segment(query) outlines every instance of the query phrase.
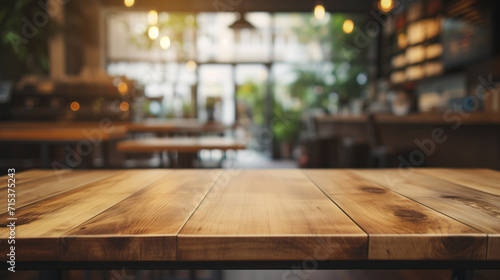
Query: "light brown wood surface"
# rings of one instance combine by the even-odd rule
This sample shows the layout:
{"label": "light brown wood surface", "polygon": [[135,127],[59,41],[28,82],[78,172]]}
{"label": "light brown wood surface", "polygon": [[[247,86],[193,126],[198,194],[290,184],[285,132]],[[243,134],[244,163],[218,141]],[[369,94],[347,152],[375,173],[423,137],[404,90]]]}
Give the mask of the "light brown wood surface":
{"label": "light brown wood surface", "polygon": [[121,121],[117,122],[105,121],[101,122],[89,121],[38,121],[40,122],[32,121],[11,121],[9,122],[0,122],[0,129],[5,128],[17,129],[28,128],[48,128],[53,127],[62,128],[73,127],[81,128],[79,127],[90,128],[88,127],[94,128],[98,127],[99,128],[106,129],[109,127],[120,126],[118,127],[126,126],[130,123]]}
{"label": "light brown wood surface", "polygon": [[[16,171],[15,178],[17,183],[25,184],[31,181],[35,180],[39,180],[46,177],[50,177],[55,175],[57,176],[61,176],[61,178],[63,174],[71,172],[71,170],[69,169],[54,170],[53,172],[47,172],[47,170],[38,169],[34,169],[32,170],[24,171],[20,172]],[[0,177],[0,181],[3,183],[8,181],[7,180],[11,178],[8,174],[4,176]],[[1,184],[0,188],[5,188],[8,186],[5,184]]]}
{"label": "light brown wood surface", "polygon": [[57,126],[20,127],[6,128],[0,128],[0,141],[61,141],[91,141],[102,140],[106,141],[108,140],[124,138],[127,132],[127,127],[123,125],[116,125],[105,128],[98,126]]}
{"label": "light brown wood surface", "polygon": [[[97,182],[90,183],[76,189],[18,208],[15,215],[16,220],[17,256],[18,260],[30,260],[34,261],[51,260],[61,260],[60,251],[60,237],[66,232],[74,228],[95,216],[143,188],[155,182],[166,175],[169,171],[153,170],[145,171],[124,171]],[[5,227],[10,216],[7,213],[0,215],[0,238],[4,242],[0,242],[2,250],[7,251],[7,244],[5,240],[9,234],[9,229]],[[17,192],[17,197],[23,196],[21,192]],[[6,258],[5,254],[2,259]]]}
{"label": "light brown wood surface", "polygon": [[352,171],[358,175],[385,187],[397,193],[407,197],[432,209],[455,219],[488,235],[488,258],[491,259],[498,254],[499,249],[492,244],[499,243],[496,239],[500,238],[500,200],[497,196],[474,189],[418,173],[413,170],[361,170],[363,171]]}
{"label": "light brown wood surface", "polygon": [[[366,234],[353,222],[298,170],[242,170],[240,173],[225,180],[220,180],[207,196],[179,234],[178,243],[178,260],[283,260],[307,258],[309,254],[318,249],[326,259],[366,259]],[[322,238],[329,241],[322,244]]]}
{"label": "light brown wood surface", "polygon": [[212,132],[223,132],[232,127],[224,125],[220,123],[201,122],[195,119],[175,119],[171,120],[153,120],[138,122],[132,122],[127,125],[128,131],[133,132],[187,132],[191,133]]}
{"label": "light brown wood surface", "polygon": [[489,193],[496,195],[500,197],[500,172],[498,171],[482,169],[455,169],[434,168],[432,169],[418,169],[418,173],[438,178],[454,183]]}
{"label": "light brown wood surface", "polygon": [[245,143],[242,141],[230,138],[216,137],[203,137],[199,138],[193,137],[177,137],[173,138],[153,138],[121,141],[117,146],[118,151],[131,153],[132,152],[144,152],[151,153],[165,151],[190,152],[197,152],[204,149],[233,150],[245,149]]}
{"label": "light brown wood surface", "polygon": [[304,170],[305,174],[325,192],[330,198],[335,203],[365,231],[369,234],[370,238],[368,254],[370,259],[385,260],[394,258],[404,260],[429,259],[485,259],[487,242],[487,235],[403,196],[397,194],[381,186],[363,179],[346,170]]}
{"label": "light brown wood surface", "polygon": [[[53,172],[39,171],[51,176],[40,175],[41,179],[26,182],[22,180],[17,179],[19,177],[23,178],[23,173],[16,175],[16,187],[15,190],[18,195],[16,195],[16,207],[21,207],[39,200],[47,198],[61,193],[66,192],[91,183],[99,181],[116,173],[116,171],[106,171],[102,170],[90,171],[84,171],[78,170],[67,173]],[[0,213],[4,213],[7,212],[7,200],[2,200],[0,203]],[[5,187],[0,190],[0,197],[7,197],[8,190]]]}
{"label": "light brown wood surface", "polygon": [[[16,261],[149,261],[174,260],[191,261],[258,260],[262,261],[285,260],[302,261],[306,259],[357,260],[500,260],[500,199],[494,194],[496,173],[482,170],[471,170],[453,178],[453,182],[422,173],[395,170],[165,170],[75,171],[59,174],[49,170],[27,172],[26,179],[36,175],[40,178],[24,182],[22,172],[16,174],[20,179],[16,187]],[[0,250],[7,252],[9,230],[6,226],[12,216],[4,212],[0,217]],[[453,174],[452,170],[444,170],[442,174]],[[7,260],[4,253],[0,260]]]}
{"label": "light brown wood surface", "polygon": [[221,172],[202,170],[198,171],[186,170],[179,170],[169,174],[157,182],[120,202],[108,210],[63,235],[62,242],[62,248],[63,260],[74,261],[104,261],[112,256],[116,260],[128,261],[135,260],[146,260],[150,261],[167,260],[175,260],[177,251],[176,236],[191,215],[198,206]]}

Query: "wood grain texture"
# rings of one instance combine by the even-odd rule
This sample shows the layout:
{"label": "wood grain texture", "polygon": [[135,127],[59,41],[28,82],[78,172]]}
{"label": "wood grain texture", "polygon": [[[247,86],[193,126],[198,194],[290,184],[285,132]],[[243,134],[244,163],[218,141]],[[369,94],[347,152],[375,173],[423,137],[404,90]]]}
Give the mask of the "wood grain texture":
{"label": "wood grain texture", "polygon": [[437,260],[474,259],[478,260],[486,258],[487,235],[480,232],[418,203],[393,192],[376,184],[365,180],[346,170],[302,170],[306,175],[314,182],[348,215],[369,235],[369,259],[378,260],[416,260],[427,259]]}
{"label": "wood grain texture", "polygon": [[193,137],[178,137],[174,138],[156,138],[120,141],[117,146],[118,151],[123,152],[147,152],[151,153],[165,151],[190,152],[197,152],[204,149],[231,150],[245,149],[245,143],[241,141],[232,138],[212,137],[195,138]]}
{"label": "wood grain texture", "polygon": [[[80,171],[60,174],[53,176],[40,176],[41,178],[37,180],[33,180],[29,182],[23,182],[22,178],[18,181],[16,175],[16,207],[19,208],[42,199],[43,199],[78,188],[85,185],[90,184],[111,176],[117,173],[117,171],[102,170],[86,171]],[[7,212],[7,199],[0,201],[0,213],[4,213]],[[8,190],[3,187],[0,191],[0,197],[7,197]],[[49,171],[45,171],[45,174],[54,174],[54,172]]]}
{"label": "wood grain texture", "polygon": [[201,132],[223,132],[228,129],[232,128],[232,127],[224,125],[221,123],[216,122],[210,123],[212,122],[204,123],[206,122],[201,122],[195,119],[178,119],[176,120],[152,120],[140,122],[133,122],[128,124],[128,131],[133,132],[188,132],[192,133]]}
{"label": "wood grain texture", "polygon": [[125,138],[127,131],[127,127],[123,125],[119,126],[114,126],[108,129],[104,129],[100,127],[73,126],[51,127],[28,127],[6,128],[0,128],[0,141],[60,141],[58,142],[67,141],[94,141],[98,139],[108,141],[106,140]]}
{"label": "wood grain texture", "polygon": [[[73,171],[69,169],[53,170],[53,172],[47,172],[47,170],[35,169],[31,169],[33,170],[29,170],[20,172],[16,172],[15,175],[16,183],[20,184],[24,184],[34,180],[38,180],[46,177],[61,176],[66,173]],[[0,182],[3,182],[0,186],[0,188],[5,188],[8,186],[7,185],[3,183],[8,181],[7,180],[11,178],[11,177],[7,175],[5,176],[0,177]]]}
{"label": "wood grain texture", "polygon": [[150,186],[129,197],[92,219],[63,235],[61,248],[64,261],[103,261],[111,259],[118,261],[130,261],[137,260],[148,261],[175,260],[177,250],[176,237],[181,228],[199,205],[220,174],[221,170],[177,170]]}
{"label": "wood grain texture", "polygon": [[354,173],[368,180],[372,181],[420,203],[432,209],[483,232],[488,234],[488,257],[493,253],[490,252],[498,252],[500,248],[496,247],[498,243],[495,239],[500,238],[500,201],[497,196],[432,177],[420,174],[411,170],[355,170]]}
{"label": "wood grain texture", "polygon": [[487,259],[490,260],[500,260],[500,234],[490,234],[489,237],[490,237],[488,241],[488,254]]}
{"label": "wood grain texture", "polygon": [[[16,214],[16,261],[152,261],[173,260],[192,261],[315,260],[500,260],[500,197],[492,193],[496,174],[475,170],[449,178],[461,180],[462,185],[410,170],[238,170],[166,170],[74,171],[62,174],[63,181],[59,181],[52,171],[38,173],[39,179],[21,183],[16,187],[18,202]],[[7,252],[9,231],[7,227],[9,216],[5,213],[0,215],[0,251]],[[5,262],[7,255],[2,254],[0,260]],[[445,174],[455,174],[446,169]]]}
{"label": "wood grain texture", "polygon": [[86,121],[10,121],[6,122],[0,122],[0,129],[5,128],[12,128],[16,129],[29,128],[45,128],[58,127],[56,128],[69,127],[100,128],[107,128],[111,126],[128,126],[129,122],[121,122],[123,121],[115,122],[110,122],[102,121],[104,122]]}
{"label": "wood grain texture", "polygon": [[500,197],[500,172],[491,170],[483,169],[454,169],[434,168],[432,169],[418,169],[417,172],[426,175],[442,179],[453,183],[471,188],[496,195]]}
{"label": "wood grain texture", "polygon": [[[167,175],[170,171],[152,170],[132,170],[120,172],[113,176],[55,196],[50,197],[17,209],[16,216],[16,260],[23,261],[60,260],[59,240],[62,234],[74,228],[131,195]],[[3,213],[0,217],[0,248],[6,252],[7,245],[6,240],[10,231],[6,227],[8,215]],[[48,250],[40,250],[36,248],[42,242]],[[4,260],[7,255],[2,255],[0,259]]]}
{"label": "wood grain texture", "polygon": [[311,257],[316,251],[326,259],[367,259],[367,235],[336,206],[299,170],[242,170],[233,175],[227,173],[223,174],[178,235],[178,260],[301,260]]}

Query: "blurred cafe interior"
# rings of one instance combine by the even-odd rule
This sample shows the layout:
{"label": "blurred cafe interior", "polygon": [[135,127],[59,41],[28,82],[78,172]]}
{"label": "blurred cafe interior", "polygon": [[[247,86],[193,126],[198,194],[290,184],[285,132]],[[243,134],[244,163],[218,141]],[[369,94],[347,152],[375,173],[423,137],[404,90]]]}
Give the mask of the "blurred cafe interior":
{"label": "blurred cafe interior", "polygon": [[[65,271],[62,278],[46,271],[40,279],[163,279],[201,279],[214,271],[155,271],[150,258],[164,260],[168,251],[175,257],[200,260],[201,269],[212,269],[210,261],[242,256],[239,269],[249,267],[256,258],[262,268],[275,269],[276,260],[303,260],[320,234],[355,240],[354,259],[368,259],[375,250],[355,243],[383,241],[380,255],[397,264],[409,260],[475,260],[451,264],[456,268],[487,257],[498,262],[480,263],[497,269],[491,277],[478,270],[474,279],[498,279],[499,247],[500,87],[500,1],[490,0],[181,0],[18,0],[0,1],[0,165],[2,204],[8,192],[5,183],[19,173],[18,214],[18,259],[50,261],[60,270],[63,257],[73,261],[71,269],[100,269],[112,260],[140,260],[127,263],[126,269],[154,269],[131,276],[119,276],[120,271]],[[449,271],[387,272],[379,271],[323,272],[298,279],[449,279]],[[213,178],[205,179],[208,171],[233,170],[230,185],[211,198],[188,203],[188,199],[205,198]],[[387,186],[380,172],[426,168],[395,190]],[[280,273],[227,271],[210,279],[291,279]],[[378,268],[369,261],[328,263],[339,268]],[[7,206],[1,211],[0,243],[6,246],[8,217]],[[33,279],[39,274],[13,274],[1,270],[0,279]],[[157,234],[166,234],[165,242],[173,240],[174,246],[155,247]],[[451,269],[431,261],[417,264],[433,269]],[[212,243],[211,236],[222,232],[222,241]],[[271,243],[280,233],[285,237],[283,243]],[[102,261],[92,268],[84,266],[95,259]],[[239,234],[250,244],[235,243]],[[58,180],[60,174],[70,174],[71,180]],[[310,241],[291,242],[298,236]],[[459,273],[456,279],[473,279]],[[397,253],[382,246],[394,246]]]}
{"label": "blurred cafe interior", "polygon": [[[190,168],[222,167],[228,162],[251,168],[282,168],[469,167],[500,169],[500,67],[497,1],[477,0],[420,0],[416,1],[368,0],[336,1],[202,1],[198,0],[172,1],[140,0],[34,1],[2,1],[0,17],[2,42],[0,56],[0,133],[2,170],[13,165],[20,170],[35,168]],[[154,142],[167,137],[167,142]]]}

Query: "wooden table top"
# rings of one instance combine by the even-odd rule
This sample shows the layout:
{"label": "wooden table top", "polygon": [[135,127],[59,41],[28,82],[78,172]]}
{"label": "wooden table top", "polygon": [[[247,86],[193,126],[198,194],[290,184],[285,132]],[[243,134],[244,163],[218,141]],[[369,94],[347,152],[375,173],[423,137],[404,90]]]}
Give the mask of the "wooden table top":
{"label": "wooden table top", "polygon": [[225,137],[176,137],[172,138],[152,138],[132,140],[125,140],[118,143],[117,148],[119,152],[143,152],[148,153],[166,151],[189,152],[197,152],[204,149],[235,150],[245,149],[246,145],[243,141]]}
{"label": "wooden table top", "polygon": [[[0,242],[1,250],[7,253],[8,218],[16,217],[16,261],[196,261],[301,260],[314,258],[324,260],[500,260],[500,172],[485,170],[422,169],[408,170],[218,170],[156,170],[39,171],[29,171],[16,174],[16,213],[14,217],[6,213],[1,213]],[[2,197],[7,197],[6,183],[2,185]],[[6,198],[0,201],[2,211],[6,211]],[[0,259],[6,261],[6,254],[1,254]]]}
{"label": "wooden table top", "polygon": [[223,132],[233,127],[227,126],[217,122],[201,122],[195,119],[174,119],[172,120],[153,120],[138,122],[132,122],[127,125],[128,131],[133,132],[189,132],[193,133],[212,132]]}
{"label": "wooden table top", "polygon": [[10,125],[0,126],[0,141],[44,141],[55,142],[90,140],[88,141],[110,140],[124,138],[127,133],[127,126],[119,124],[121,125],[100,126],[98,123],[94,124],[77,124],[73,125],[69,124],[61,125],[55,123],[51,125],[43,124],[31,126],[27,124],[18,126]]}

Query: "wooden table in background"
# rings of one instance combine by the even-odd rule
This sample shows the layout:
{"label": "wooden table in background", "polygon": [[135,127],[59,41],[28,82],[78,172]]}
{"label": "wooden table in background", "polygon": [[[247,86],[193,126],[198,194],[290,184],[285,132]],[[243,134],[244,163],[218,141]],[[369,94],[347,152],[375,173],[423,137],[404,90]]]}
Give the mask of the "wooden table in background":
{"label": "wooden table in background", "polygon": [[245,149],[246,145],[243,141],[225,137],[176,137],[172,138],[153,138],[130,140],[121,141],[117,147],[118,151],[125,153],[158,153],[162,154],[161,152],[178,152],[178,158],[177,167],[190,167],[189,163],[196,155],[196,153],[202,150],[220,150],[224,151],[231,150],[238,150]]}
{"label": "wooden table in background", "polygon": [[132,122],[127,125],[129,132],[136,133],[155,133],[160,135],[180,133],[185,134],[193,134],[197,135],[214,133],[219,134],[224,133],[226,130],[234,128],[232,126],[228,126],[218,122],[202,122],[195,119],[173,119],[171,120],[153,120],[137,122]]}
{"label": "wooden table in background", "polygon": [[127,128],[124,124],[80,123],[58,123],[42,122],[38,123],[34,122],[14,122],[10,123],[0,123],[0,143],[13,143],[18,144],[23,143],[40,144],[41,148],[41,154],[42,168],[46,169],[50,168],[49,159],[49,145],[73,144],[77,144],[83,141],[87,144],[92,145],[102,144],[103,152],[104,166],[106,166],[107,158],[107,144],[109,142],[125,138],[127,133]]}
{"label": "wooden table in background", "polygon": [[[51,171],[34,171],[16,174],[16,268],[70,269],[113,268],[141,269],[156,267],[180,269],[221,268],[269,268],[292,269],[292,265],[301,266],[305,263],[320,268],[500,268],[500,173],[489,170],[418,169],[414,170],[236,170],[179,170],[69,171],[56,174]],[[5,227],[10,214],[4,212],[0,217],[0,242],[2,252],[7,252],[9,229]],[[6,254],[2,254],[0,258],[5,267]],[[35,175],[41,179],[32,180]],[[6,195],[5,186],[1,191]]]}

